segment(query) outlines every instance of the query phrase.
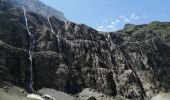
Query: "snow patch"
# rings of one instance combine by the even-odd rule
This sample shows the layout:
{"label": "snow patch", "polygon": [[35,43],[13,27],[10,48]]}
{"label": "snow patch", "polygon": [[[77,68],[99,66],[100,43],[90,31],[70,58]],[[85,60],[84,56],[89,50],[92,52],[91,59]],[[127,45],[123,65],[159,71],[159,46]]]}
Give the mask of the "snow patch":
{"label": "snow patch", "polygon": [[34,94],[28,94],[27,97],[30,98],[41,100],[46,100],[41,97],[41,96]]}

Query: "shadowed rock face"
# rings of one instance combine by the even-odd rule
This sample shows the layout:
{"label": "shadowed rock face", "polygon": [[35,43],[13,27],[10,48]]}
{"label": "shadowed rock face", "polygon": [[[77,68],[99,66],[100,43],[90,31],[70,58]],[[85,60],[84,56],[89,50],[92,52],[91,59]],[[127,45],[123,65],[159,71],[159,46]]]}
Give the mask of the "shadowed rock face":
{"label": "shadowed rock face", "polygon": [[[33,74],[34,88],[39,89],[43,87],[51,88],[73,94],[81,91],[85,88],[92,88],[105,94],[113,96],[118,94],[131,99],[145,99],[161,91],[168,91],[170,88],[168,84],[170,84],[170,68],[169,70],[170,62],[170,43],[169,39],[170,35],[170,23],[166,22],[154,22],[147,25],[135,25],[127,24],[124,29],[114,32],[107,33],[103,32],[99,32],[83,24],[77,24],[68,21],[64,22],[54,17],[47,18],[32,12],[27,12],[28,24],[30,30],[34,37],[33,64]],[[29,62],[28,58],[29,38],[25,24],[23,10],[12,6],[7,3],[2,2],[0,10],[0,80],[9,81],[23,87],[27,86],[30,75],[29,74]]]}

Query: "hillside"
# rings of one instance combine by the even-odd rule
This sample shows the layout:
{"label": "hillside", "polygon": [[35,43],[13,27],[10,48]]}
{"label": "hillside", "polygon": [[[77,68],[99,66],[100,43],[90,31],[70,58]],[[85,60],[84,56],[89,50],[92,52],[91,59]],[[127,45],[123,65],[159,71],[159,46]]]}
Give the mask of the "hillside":
{"label": "hillside", "polygon": [[169,92],[170,88],[170,68],[169,70],[170,62],[170,22],[161,22],[157,21],[147,24],[140,25],[126,24],[124,28],[121,30],[113,32],[100,32],[83,24],[78,24],[68,21],[63,21],[54,16],[49,18],[38,13],[27,11],[10,4],[7,2],[1,1],[0,14],[0,81],[7,81],[23,88],[28,92],[33,93],[42,88],[52,88],[56,90],[75,95],[85,89],[90,88],[105,95],[114,96],[118,95],[135,100],[147,100],[161,92]]}

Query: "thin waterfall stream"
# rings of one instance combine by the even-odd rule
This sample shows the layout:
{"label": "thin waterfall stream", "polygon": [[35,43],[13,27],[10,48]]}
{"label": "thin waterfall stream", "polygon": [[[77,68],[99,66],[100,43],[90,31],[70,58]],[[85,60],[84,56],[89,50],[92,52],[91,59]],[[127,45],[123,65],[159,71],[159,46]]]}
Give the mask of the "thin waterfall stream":
{"label": "thin waterfall stream", "polygon": [[[143,99],[147,98],[146,95],[146,93],[142,85],[142,84],[139,83],[140,79],[139,80],[138,75],[135,70],[135,69],[132,68],[128,66],[128,68],[132,70],[133,76],[135,80],[137,86],[140,88],[142,96]],[[107,34],[106,41],[109,41],[111,43],[111,47],[113,43],[111,38],[110,34]],[[126,58],[120,48],[118,46],[118,49],[123,57],[124,60],[126,60]],[[124,61],[127,62],[129,61]]]}
{"label": "thin waterfall stream", "polygon": [[29,35],[29,50],[28,48],[29,55],[29,59],[30,63],[29,68],[29,74],[30,74],[29,78],[28,91],[32,93],[34,92],[33,85],[33,78],[32,65],[32,58],[33,52],[34,40],[33,36],[30,31],[29,29],[27,16],[26,15],[26,11],[24,10],[25,26],[26,24],[27,31]]}
{"label": "thin waterfall stream", "polygon": [[[128,65],[128,69],[131,69],[132,71],[133,76],[135,80],[136,85],[139,87],[142,95],[142,100],[145,99],[143,100],[147,99],[147,97],[145,89],[144,90],[142,83],[141,85],[141,81],[140,78],[139,78],[137,73],[135,69],[129,66]],[[124,59],[125,61],[126,59],[126,58],[120,48],[118,46],[118,49],[123,57]],[[130,63],[134,66],[136,66],[132,64],[134,63]],[[128,62],[127,60],[126,62]]]}
{"label": "thin waterfall stream", "polygon": [[[58,45],[58,52],[59,56],[64,64],[65,65],[67,66],[64,60],[63,61],[63,57],[61,55],[62,52],[60,40],[61,38],[61,32],[59,30],[56,35],[56,33],[53,29],[50,19],[51,18],[48,18],[48,22],[50,26],[51,34],[51,39],[53,35],[55,35],[57,39]],[[72,79],[71,75],[69,75],[69,78]],[[71,81],[72,86],[74,82],[71,80]],[[71,90],[72,91],[73,91],[72,87]],[[69,66],[68,67],[69,69]],[[70,69],[70,71],[71,71],[71,70]],[[71,73],[70,72],[70,74],[71,74]],[[77,87],[78,87],[78,86],[77,85]]]}
{"label": "thin waterfall stream", "polygon": [[49,26],[50,24],[50,29],[51,33],[50,38],[52,39],[53,34],[55,34],[54,29],[53,31],[52,25],[49,18],[47,18],[48,20]]}
{"label": "thin waterfall stream", "polygon": [[61,58],[62,60],[61,54],[62,50],[61,50],[60,37],[60,31],[56,34],[54,30],[53,29],[50,19],[51,18],[48,18],[48,22],[50,26],[51,36],[50,36],[52,40],[52,36],[55,35],[57,39],[58,45],[58,51],[59,55]]}

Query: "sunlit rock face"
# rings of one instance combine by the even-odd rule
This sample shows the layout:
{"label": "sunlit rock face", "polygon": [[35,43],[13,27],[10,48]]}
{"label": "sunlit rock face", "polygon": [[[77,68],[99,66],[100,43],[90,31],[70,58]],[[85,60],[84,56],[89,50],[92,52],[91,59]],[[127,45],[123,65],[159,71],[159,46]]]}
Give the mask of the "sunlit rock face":
{"label": "sunlit rock face", "polygon": [[[166,22],[154,22],[147,25],[135,25],[127,24],[124,29],[114,32],[99,32],[85,25],[66,21],[62,21],[55,17],[50,17],[49,19],[39,14],[31,12],[26,12],[28,23],[29,31],[33,34],[34,42],[32,58],[33,76],[33,86],[35,90],[44,87],[51,88],[73,94],[80,92],[85,88],[91,88],[95,90],[111,96],[120,95],[130,99],[147,99],[161,91],[168,92],[170,88],[169,86],[170,82],[170,68],[169,70],[170,62],[170,32],[170,23]],[[27,87],[30,77],[29,64],[30,66],[29,55],[29,49],[30,45],[29,40],[29,35],[25,24],[24,11],[21,9],[14,7],[7,3],[1,2],[0,17],[0,80],[7,81],[20,86]]]}
{"label": "sunlit rock face", "polygon": [[38,0],[6,0],[12,3],[14,5],[18,7],[26,10],[29,11],[35,12],[40,14],[46,17],[54,16],[59,19],[65,21],[67,20],[62,12],[59,11],[44,4],[40,1]]}

